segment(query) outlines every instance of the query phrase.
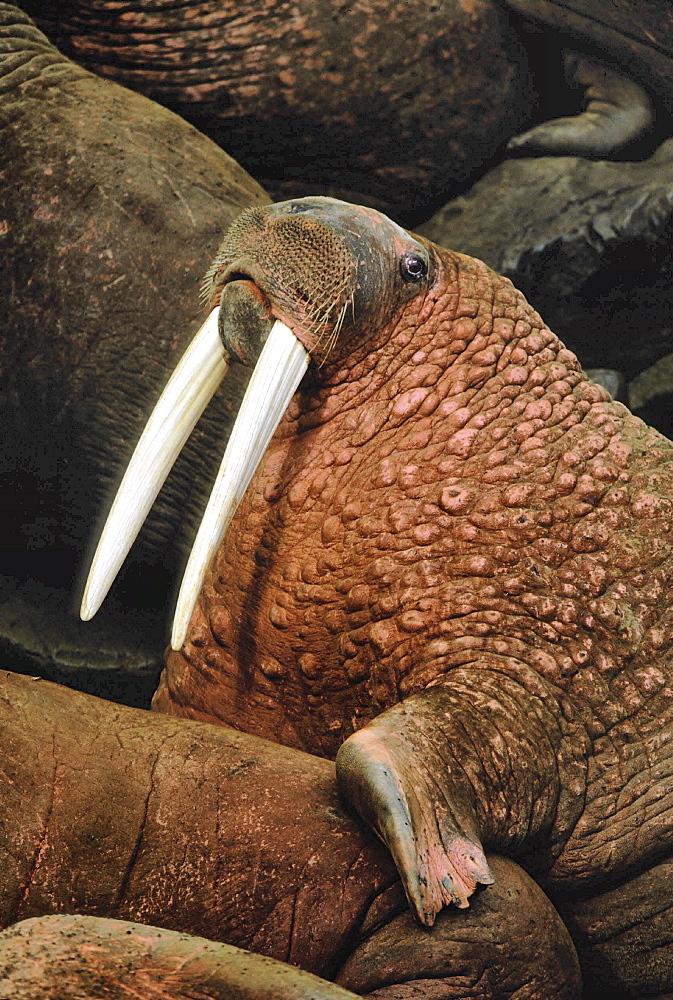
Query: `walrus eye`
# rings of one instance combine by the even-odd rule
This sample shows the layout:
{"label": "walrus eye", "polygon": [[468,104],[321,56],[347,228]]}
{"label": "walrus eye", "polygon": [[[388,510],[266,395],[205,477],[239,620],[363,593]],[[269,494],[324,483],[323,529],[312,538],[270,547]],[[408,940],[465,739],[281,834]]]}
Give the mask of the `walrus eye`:
{"label": "walrus eye", "polygon": [[400,270],[402,278],[405,282],[420,282],[427,276],[428,270],[428,265],[424,259],[414,254],[408,253],[402,259],[400,263]]}

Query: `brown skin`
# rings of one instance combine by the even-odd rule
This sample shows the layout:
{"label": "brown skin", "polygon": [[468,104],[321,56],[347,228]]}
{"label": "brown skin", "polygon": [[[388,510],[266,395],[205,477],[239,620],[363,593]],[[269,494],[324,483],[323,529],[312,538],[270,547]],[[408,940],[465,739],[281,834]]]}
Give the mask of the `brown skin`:
{"label": "brown skin", "polygon": [[[15,928],[0,937],[0,996],[29,1000],[53,995],[78,998],[102,980],[124,998],[134,975],[143,975],[144,989],[161,992],[162,979],[189,958],[181,979],[170,979],[175,991],[200,989],[205,962],[211,961],[211,988],[232,989],[237,983],[224,979],[214,941],[224,941],[333,979],[359,994],[379,989],[393,997],[402,984],[419,981],[420,995],[473,996],[464,990],[466,980],[482,984],[481,1000],[577,1000],[578,978],[576,955],[565,928],[541,890],[515,863],[495,856],[490,859],[499,884],[477,896],[466,921],[446,912],[431,935],[407,912],[401,888],[387,851],[345,811],[336,794],[333,763],[235,731],[121,707],[53,684],[0,672],[0,797],[4,805],[0,839],[1,925]],[[88,926],[84,918],[34,922],[36,915],[74,913],[117,920]],[[179,935],[118,923],[119,918],[207,937],[189,944]],[[320,998],[332,1000],[335,988],[325,983]],[[249,1000],[259,1000],[253,983],[248,983]],[[289,986],[275,995],[291,1000]]]}
{"label": "brown skin", "polygon": [[[182,126],[172,118],[158,116],[156,111],[140,100],[94,80],[64,61],[26,25],[19,15],[16,20],[15,8],[7,3],[0,7],[4,28],[15,23],[23,26],[14,38],[21,40],[19,44],[10,46],[13,56],[19,55],[19,82],[21,85],[21,101],[12,103],[4,138],[10,137],[17,144],[2,147],[12,151],[11,169],[20,175],[22,192],[30,191],[38,202],[39,233],[43,240],[46,268],[41,268],[42,259],[34,242],[28,258],[18,257],[36,269],[25,280],[25,289],[32,289],[37,297],[27,303],[25,295],[20,316],[24,331],[26,318],[39,314],[38,334],[56,305],[58,314],[79,308],[77,289],[84,289],[88,295],[81,297],[90,305],[90,292],[96,264],[93,271],[86,262],[96,260],[108,249],[109,234],[118,222],[126,238],[118,242],[127,245],[138,255],[140,251],[136,238],[131,236],[128,217],[138,215],[143,226],[151,228],[154,221],[146,215],[148,203],[160,215],[167,202],[172,203],[163,191],[156,191],[156,203],[140,181],[153,171],[158,156],[165,169],[160,178],[162,185],[170,179],[178,185],[178,193],[171,189],[182,205],[186,201],[185,214],[187,233],[181,232],[176,238],[183,253],[185,242],[193,239],[200,243],[203,253],[203,232],[193,235],[194,204],[190,201],[194,187],[181,187],[180,177],[193,176],[195,145],[203,156],[203,169],[208,178],[215,178],[215,191],[210,192],[214,201],[223,188],[215,161],[222,156],[210,149],[188,130],[184,133],[184,146],[180,137]],[[18,863],[26,877],[17,884],[20,889],[17,904],[40,909],[72,907],[73,893],[85,909],[89,905],[102,909],[108,906],[118,913],[127,901],[127,891],[134,902],[131,886],[135,880],[135,865],[144,853],[144,844],[138,834],[145,836],[142,827],[145,803],[137,799],[138,790],[152,788],[154,779],[166,790],[167,809],[172,817],[168,828],[176,832],[169,847],[182,851],[178,859],[166,858],[164,845],[149,844],[147,861],[149,874],[161,870],[162,861],[168,865],[170,875],[158,886],[155,878],[148,874],[140,887],[135,901],[140,908],[140,899],[144,904],[143,917],[156,912],[158,919],[165,919],[167,910],[171,914],[168,919],[196,928],[217,912],[218,898],[210,909],[200,882],[195,882],[193,870],[186,871],[191,878],[183,886],[173,878],[175,867],[185,874],[183,842],[177,834],[183,834],[187,823],[183,810],[194,802],[191,790],[177,795],[175,804],[171,793],[176,792],[171,780],[161,782],[156,768],[158,745],[144,759],[138,744],[130,741],[130,753],[124,756],[124,736],[121,735],[127,720],[116,708],[105,727],[100,709],[93,710],[93,716],[87,716],[88,708],[78,702],[73,703],[74,714],[64,729],[64,707],[61,703],[58,718],[58,736],[44,719],[27,713],[23,737],[29,739],[28,755],[19,757],[34,769],[33,782],[24,775],[17,781],[16,771],[9,777],[21,792],[20,802],[13,803],[17,813],[12,816],[10,837],[19,839],[12,843],[7,859],[10,865]],[[99,337],[101,316],[115,316],[123,312],[129,293],[126,285],[120,288],[123,268],[112,269],[110,282],[101,273],[98,306],[103,303],[93,318],[95,328],[88,332],[86,321],[92,318],[84,311],[78,320],[79,335],[86,338],[78,345],[88,363],[82,379],[77,372],[77,359],[67,355],[64,359],[53,356],[51,375],[63,361],[73,385],[95,413],[97,406],[104,416],[100,420],[123,418],[120,426],[126,428],[125,408],[110,404],[109,398],[96,392],[98,381],[88,382],[87,377],[101,374],[109,381],[109,372],[103,365],[109,345]],[[55,246],[65,249],[64,255],[71,265],[68,294],[74,294],[73,300],[51,302],[50,286],[39,284],[45,274]],[[112,217],[97,229],[99,216],[87,215],[85,154],[91,153],[95,180],[104,196],[110,194]],[[541,996],[549,996],[552,988],[544,975],[536,985],[535,974],[530,971],[536,955],[527,953],[508,954],[507,978],[510,983],[515,965],[524,984],[523,988],[529,996],[531,988],[537,988]],[[133,173],[121,178],[135,184],[134,194],[143,204],[145,212],[129,211],[133,207],[123,194],[120,203],[115,194],[119,180],[118,151],[128,155],[132,164],[135,156],[140,158],[134,165],[137,167],[137,177]],[[5,221],[3,236],[12,253],[22,253],[23,243],[12,244],[19,232],[26,236],[26,218],[33,218],[22,200],[9,202],[17,217]],[[25,394],[33,404],[37,395],[42,400],[49,432],[54,432],[52,416],[66,405],[62,388],[56,398],[50,383],[38,393],[27,389]],[[482,949],[478,933],[471,947],[472,972],[476,981],[485,973],[495,982],[493,995],[503,986],[492,978],[498,974],[488,967],[489,956]],[[46,811],[43,824],[33,829],[33,852],[22,853],[31,837],[31,830],[26,826],[26,800],[40,804]],[[278,846],[290,845],[291,860],[283,856],[279,862],[279,879],[284,891],[288,865],[295,872],[298,845],[284,832]],[[45,774],[41,739],[48,739],[53,734],[56,747],[62,738],[63,757],[55,756],[53,770]],[[274,928],[273,947],[284,940],[285,954],[292,950],[294,922],[281,912],[280,933]],[[404,966],[404,953],[400,959],[404,970],[395,974],[406,980],[420,970],[415,960],[418,951],[412,932],[411,945],[404,939],[408,957]],[[166,282],[166,290],[162,284],[162,297],[176,292],[176,305],[167,307],[167,313],[174,324],[177,306],[190,300],[177,281]],[[206,849],[195,864],[200,876],[208,872],[208,863],[212,869],[213,857],[207,857],[209,845],[200,828],[193,835],[193,842]],[[99,437],[88,427],[92,442],[95,437],[99,447],[79,448],[83,461],[95,464],[102,453]],[[147,281],[138,264],[130,263],[131,280],[141,280],[141,288],[132,293],[135,302],[147,291]],[[177,755],[168,770],[183,773],[184,759],[189,757],[188,747],[177,738]],[[512,887],[512,866],[500,868],[497,863],[491,863],[501,886]],[[283,788],[288,775],[275,772],[267,779],[271,791]],[[293,819],[286,821],[294,833],[294,824],[302,821],[296,802],[289,802],[288,811]],[[259,827],[247,832],[240,816],[236,816],[239,828],[246,833],[246,844],[256,844]],[[58,795],[64,794],[62,811],[58,800],[51,798],[51,775],[59,775]],[[89,823],[81,823],[82,815],[92,818],[89,812],[92,794],[102,811],[93,813],[93,831]],[[28,360],[21,354],[22,364],[32,373],[35,344],[28,343]],[[151,247],[141,248],[144,266],[148,258],[161,271],[161,259],[153,257]],[[513,916],[496,911],[495,923],[512,926]],[[213,220],[210,202],[204,216],[217,229],[227,224],[224,220]],[[125,356],[112,353],[110,362],[116,375]],[[64,227],[72,226],[73,244],[60,242],[64,238]],[[303,825],[306,836],[316,836],[308,815]],[[185,263],[186,282],[195,268],[200,268],[197,262]],[[476,904],[471,911],[475,915],[477,932],[489,922],[481,923]],[[35,66],[49,69],[48,80],[34,74]],[[197,818],[191,817],[197,825],[209,814],[207,803]],[[110,836],[114,839],[111,852],[105,855],[105,864],[101,864],[101,845],[103,850],[110,848]],[[170,342],[168,367],[179,344]],[[105,161],[106,152],[113,146],[115,151],[114,162]],[[307,801],[311,806],[316,807],[303,787],[301,806]],[[81,244],[78,241],[84,227],[92,236]],[[179,916],[175,916],[172,891],[180,897],[177,905]],[[192,732],[181,725],[180,734],[194,740]],[[96,137],[104,133],[108,145],[98,146]],[[128,773],[140,778],[140,785],[128,783]],[[333,852],[331,843],[322,853],[331,861]],[[26,859],[31,859],[35,869],[27,874]],[[147,308],[147,315],[153,319],[156,304]],[[44,151],[44,137],[48,135],[52,146]],[[310,954],[308,962],[315,961],[310,944],[304,947]],[[52,200],[55,184],[59,193],[59,203]],[[561,986],[559,996],[569,995],[567,985]],[[146,730],[147,721],[144,716],[137,729]],[[35,799],[26,798],[26,790],[33,788]],[[92,782],[92,788],[81,778],[84,772]],[[197,738],[207,744],[200,726]],[[389,943],[383,945],[391,965]],[[496,889],[482,899],[494,900]],[[199,320],[190,314],[192,330]],[[324,901],[324,885],[320,882],[320,899]],[[331,924],[325,934],[331,938],[334,928]],[[371,883],[367,879],[363,888],[371,892]],[[80,482],[78,476],[72,476],[71,486]],[[141,364],[144,383],[147,383],[147,373]],[[28,689],[34,691],[36,686],[27,680]],[[108,184],[106,169],[114,175]],[[209,889],[218,884],[217,879],[212,879]],[[194,886],[198,885],[198,899],[194,897]],[[59,288],[66,287],[59,274]],[[62,440],[71,441],[70,430]],[[220,745],[213,754],[217,758],[221,752]],[[252,199],[263,197],[253,190]],[[234,892],[235,900],[246,892]],[[541,921],[548,920],[543,907]],[[277,824],[273,828],[273,836],[278,836]],[[416,935],[424,933],[410,925]],[[456,957],[456,965],[461,968],[460,956]],[[544,951],[546,961],[552,952]],[[316,850],[313,841],[310,842],[311,851]],[[36,733],[40,734],[40,742],[36,743]],[[210,924],[212,933],[220,933]],[[16,737],[16,731],[11,731],[11,739]],[[96,353],[102,346],[103,356]],[[350,972],[358,966],[351,963]],[[131,800],[136,795],[135,809]],[[435,969],[434,979],[441,974]],[[166,742],[166,734],[158,740]],[[115,350],[122,341],[115,341]],[[159,227],[165,233],[165,223]],[[332,917],[328,906],[327,918]],[[292,939],[288,946],[287,933]],[[565,956],[569,954],[566,941]],[[166,252],[162,236],[162,250]],[[125,433],[134,435],[130,428]],[[310,811],[310,819],[313,820],[313,810]],[[301,935],[299,949],[302,955]],[[39,171],[44,166],[44,176]],[[129,392],[129,400],[134,392]]]}
{"label": "brown skin", "polygon": [[314,192],[369,199],[371,203],[394,213],[425,212],[472,179],[502,150],[507,139],[530,121],[535,101],[525,54],[503,8],[493,0],[407,0],[403,4],[357,0],[347,6],[335,0],[299,0],[290,6],[282,0],[248,0],[231,5],[218,0],[181,0],[167,4],[136,2],[120,5],[113,0],[70,0],[52,11],[38,0],[22,4],[61,49],[87,68],[126,85],[171,108],[227,149],[278,198]]}
{"label": "brown skin", "polygon": [[[298,0],[291,8],[278,0],[227,5],[220,0],[177,0],[166,6],[140,0],[120,6],[112,0],[70,0],[52,12],[37,0],[25,0],[26,7],[50,36],[77,61],[174,109],[235,154],[279,198],[312,193],[331,193],[390,211],[415,225],[502,154],[503,140],[526,155],[571,155],[610,158],[624,148],[638,157],[668,134],[673,103],[673,51],[669,4],[647,0],[465,0],[395,4],[358,1],[347,7],[336,0]],[[534,74],[516,41],[515,30],[527,41]],[[552,119],[518,135],[536,115]],[[563,93],[561,62],[573,96]],[[560,46],[582,49],[562,60]],[[634,147],[654,126],[655,135]],[[537,94],[532,94],[531,77],[537,77]]]}
{"label": "brown skin", "polygon": [[[74,912],[147,922],[258,950],[276,958],[299,962],[312,972],[323,973],[354,932],[373,901],[397,879],[392,864],[371,836],[366,836],[338,803],[332,763],[227,729],[177,720],[119,706],[46,682],[4,672],[0,675],[3,749],[2,925],[47,913]],[[302,919],[302,912],[312,913],[319,904],[325,908],[320,923]]]}
{"label": "brown skin", "polygon": [[[429,924],[445,903],[465,905],[476,884],[491,880],[481,845],[513,853],[559,893],[579,884],[594,892],[634,873],[671,851],[671,758],[666,746],[672,727],[669,607],[673,567],[671,445],[585,377],[577,362],[508,282],[477,262],[407,236],[371,211],[307,198],[299,215],[291,203],[262,211],[268,225],[268,262],[255,256],[256,283],[307,346],[315,345],[303,306],[292,324],[283,296],[270,290],[282,265],[274,258],[275,230],[289,215],[329,226],[348,243],[348,231],[375,249],[366,269],[386,318],[370,324],[366,301],[326,358],[321,352],[276,434],[206,580],[183,651],[170,653],[154,706],[177,715],[221,722],[326,756],[337,754],[342,789],[389,844],[419,918]],[[428,279],[413,287],[400,280],[400,258],[420,245],[428,263]]]}
{"label": "brown skin", "polygon": [[355,995],[310,974],[259,955],[204,939],[123,921],[77,916],[59,916],[33,919],[21,923],[0,935],[0,955],[5,966],[0,973],[0,991],[16,1000],[76,1000],[84,996],[89,1000],[107,1000],[111,997],[136,997],[141,993],[144,1000],[310,1000],[355,1000]]}
{"label": "brown skin", "polygon": [[666,1000],[671,999],[671,968],[673,957],[673,921],[670,916],[673,905],[673,862],[669,859],[654,865],[636,877],[603,893],[568,904],[561,904],[561,911],[578,949],[583,967],[591,973],[593,979],[609,984],[619,997],[640,996],[645,983],[648,987],[648,994]]}
{"label": "brown skin", "polygon": [[[3,496],[2,543],[3,569],[72,589],[74,568],[94,538],[110,494],[115,489],[152,404],[201,321],[198,311],[198,284],[224,230],[244,207],[269,201],[264,192],[228,155],[174,114],[136,94],[90,74],[59,53],[14,4],[0,3],[0,334],[2,422],[4,429],[2,483],[11,484],[11,494]],[[199,512],[217,459],[206,462],[229,425],[240,380],[236,374],[225,395],[217,398],[177,467],[141,538],[141,560],[167,565],[186,547],[192,508]]]}

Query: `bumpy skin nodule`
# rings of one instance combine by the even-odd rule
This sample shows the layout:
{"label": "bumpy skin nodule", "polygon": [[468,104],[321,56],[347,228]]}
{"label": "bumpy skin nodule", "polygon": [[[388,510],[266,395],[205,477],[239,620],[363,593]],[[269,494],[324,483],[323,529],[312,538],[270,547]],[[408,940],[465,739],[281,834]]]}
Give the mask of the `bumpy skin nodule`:
{"label": "bumpy skin nodule", "polygon": [[[322,755],[338,755],[343,788],[391,847],[418,915],[426,923],[450,900],[464,906],[476,883],[491,880],[480,844],[516,853],[552,885],[600,885],[667,852],[671,841],[672,763],[668,750],[673,710],[668,657],[673,634],[670,609],[672,446],[584,376],[577,361],[512,286],[480,263],[425,243],[431,278],[402,299],[397,260],[405,245],[401,231],[389,223],[389,245],[378,254],[389,272],[386,321],[347,334],[301,387],[277,433],[208,576],[183,651],[170,653],[154,706],[164,711],[227,724]],[[353,207],[350,226],[381,239],[381,217]],[[271,229],[282,208],[275,205],[268,216]],[[325,203],[315,210],[326,221]]]}

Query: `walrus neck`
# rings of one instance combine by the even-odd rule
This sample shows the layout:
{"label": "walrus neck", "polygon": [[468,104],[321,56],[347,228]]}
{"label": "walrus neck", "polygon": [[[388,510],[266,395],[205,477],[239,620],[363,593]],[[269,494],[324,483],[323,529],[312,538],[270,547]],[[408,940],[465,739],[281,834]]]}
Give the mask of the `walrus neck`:
{"label": "walrus neck", "polygon": [[514,402],[515,398],[538,399],[555,390],[556,383],[570,376],[570,386],[561,387],[562,394],[586,379],[575,356],[568,351],[516,289],[477,260],[448,252],[444,280],[420,299],[410,302],[389,325],[369,334],[358,348],[312,371],[289,412],[288,434],[307,431],[336,419],[343,423],[345,412],[386,407],[393,427],[433,412],[440,419],[464,410],[475,430],[482,414],[493,409],[488,401]]}

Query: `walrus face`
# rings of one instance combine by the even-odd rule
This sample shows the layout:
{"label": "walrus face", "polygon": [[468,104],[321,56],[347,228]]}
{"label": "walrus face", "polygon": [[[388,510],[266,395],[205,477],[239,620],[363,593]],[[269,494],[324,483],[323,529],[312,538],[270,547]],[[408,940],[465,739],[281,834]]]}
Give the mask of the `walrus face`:
{"label": "walrus face", "polygon": [[314,197],[246,210],[231,226],[204,280],[203,295],[212,308],[219,306],[219,331],[229,356],[246,363],[255,362],[274,318],[286,324],[319,366],[335,351],[352,348],[354,340],[364,342],[369,332],[380,327],[389,314],[431,281],[434,259],[426,247],[378,212],[341,203],[335,199]]}
{"label": "walrus face", "polygon": [[209,316],[177,367],[148,422],[120,486],[97,549],[83,597],[81,617],[89,620],[103,601],[177,455],[232,361],[255,365],[188,563],[177,604],[171,644],[180,649],[205,572],[270,440],[310,362],[317,373],[362,344],[407,302],[425,293],[435,280],[438,264],[430,245],[420,242],[377,211],[326,198],[305,198],[245,211],[231,226],[205,279],[203,293],[211,307]]}

